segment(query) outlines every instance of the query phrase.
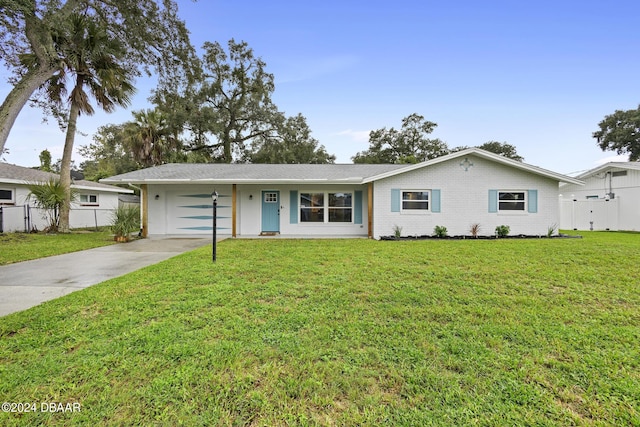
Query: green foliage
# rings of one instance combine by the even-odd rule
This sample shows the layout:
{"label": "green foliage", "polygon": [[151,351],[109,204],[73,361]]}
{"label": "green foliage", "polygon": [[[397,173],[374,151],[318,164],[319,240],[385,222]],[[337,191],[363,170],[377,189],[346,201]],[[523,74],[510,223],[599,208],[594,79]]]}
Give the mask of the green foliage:
{"label": "green foliage", "polygon": [[479,223],[475,223],[470,226],[470,231],[469,229],[470,234],[474,237],[478,237],[481,229],[481,225]]}
{"label": "green foliage", "polygon": [[394,224],[393,229],[394,237],[396,238],[400,238],[402,234],[402,229],[404,228],[396,224]]}
{"label": "green foliage", "polygon": [[524,157],[517,154],[516,147],[512,145],[505,142],[490,141],[478,146],[478,148],[501,155],[508,158],[521,162],[524,161]]}
{"label": "green foliage", "polygon": [[507,225],[500,225],[495,228],[495,233],[497,237],[505,237],[509,235],[510,231],[510,227]]}
{"label": "green foliage", "polygon": [[247,157],[251,163],[292,164],[326,164],[335,162],[335,155],[328,154],[324,146],[319,145],[319,141],[311,136],[311,131],[307,124],[304,116],[299,115],[281,120],[275,135],[262,135],[255,140]]}
{"label": "green foliage", "polygon": [[52,172],[52,160],[51,153],[46,149],[42,151],[41,152],[39,156],[40,164],[40,170],[48,172]]}
{"label": "green foliage", "polygon": [[133,157],[140,166],[147,167],[164,164],[176,154],[182,152],[182,145],[178,138],[174,137],[172,130],[168,125],[164,113],[158,109],[152,110],[133,111],[134,121],[124,125],[123,132],[124,144]]}
{"label": "green foliage", "polygon": [[177,16],[177,3],[171,0],[109,1],[98,0],[90,2],[68,1],[42,1],[32,2],[16,1],[4,2],[0,16],[0,40],[1,58],[15,77],[11,79],[13,88],[2,104],[0,118],[0,151],[2,151],[10,129],[27,99],[41,101],[46,105],[49,93],[45,90],[36,91],[46,87],[45,82],[62,70],[64,54],[60,52],[55,41],[56,31],[66,26],[69,16],[80,13],[95,21],[97,26],[107,32],[110,39],[121,41],[125,51],[117,58],[129,72],[136,74],[154,69],[162,80],[170,79],[178,75],[191,73],[193,66],[194,50],[190,44],[185,24]]}
{"label": "green foliage", "polygon": [[637,267],[640,263],[640,241],[635,233],[584,233],[584,239],[482,240],[381,242],[370,240],[228,240],[218,243],[218,262],[212,267],[210,246],[3,318],[0,324],[0,390],[4,402],[80,402],[81,413],[0,413],[1,425],[274,425],[398,426],[533,425],[639,425],[640,348],[637,344],[640,307]]}
{"label": "green foliage", "polygon": [[547,237],[552,237],[556,231],[557,229],[557,223],[556,225],[555,223],[549,226],[548,225],[547,233]]}
{"label": "green foliage", "polygon": [[415,113],[403,118],[401,130],[383,128],[371,132],[369,138],[370,146],[368,150],[357,153],[351,160],[355,163],[416,163],[442,156],[450,152],[447,144],[439,139],[430,139],[426,136],[431,134],[438,124],[425,120],[423,116]]}
{"label": "green foliage", "polygon": [[78,233],[74,232],[65,234],[47,234],[39,233],[35,234],[17,233],[8,233],[0,234],[0,265],[2,265],[73,252],[109,245],[114,243],[113,239],[107,231],[93,232]]}
{"label": "green foliage", "polygon": [[[36,207],[44,211],[45,218],[48,223],[47,231],[52,232],[58,231],[60,217],[59,216],[61,207],[65,202],[66,198],[64,189],[59,180],[55,179],[50,179],[49,181],[40,183],[32,183],[28,185],[29,192],[28,199],[33,202]],[[73,189],[71,192],[71,200],[75,199],[76,193]]]}
{"label": "green foliage", "polygon": [[599,146],[603,151],[610,150],[615,151],[619,154],[629,154],[629,161],[640,161],[640,105],[636,110],[617,110],[612,114],[606,116],[599,124],[600,130],[593,133],[593,137],[596,138]]}
{"label": "green foliage", "polygon": [[140,226],[140,208],[136,206],[119,206],[113,213],[112,218],[111,229],[116,237],[129,237],[130,233],[139,230]]}
{"label": "green foliage", "polygon": [[125,145],[124,125],[106,125],[98,128],[96,133],[93,137],[93,142],[86,146],[82,146],[77,150],[86,160],[80,166],[87,180],[97,181],[100,179],[136,170],[140,167],[135,160],[130,150]]}
{"label": "green foliage", "polygon": [[439,238],[442,238],[447,237],[447,229],[445,226],[441,226],[437,225],[434,228],[434,235]]}

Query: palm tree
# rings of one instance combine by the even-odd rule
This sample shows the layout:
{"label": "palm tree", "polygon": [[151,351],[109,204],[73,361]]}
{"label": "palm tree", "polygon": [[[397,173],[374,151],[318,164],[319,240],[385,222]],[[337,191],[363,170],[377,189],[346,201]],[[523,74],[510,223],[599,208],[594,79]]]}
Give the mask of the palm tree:
{"label": "palm tree", "polygon": [[126,53],[124,47],[119,41],[109,37],[108,33],[97,25],[95,21],[87,15],[74,14],[69,17],[66,25],[56,30],[53,38],[63,64],[62,70],[48,82],[47,88],[53,102],[62,105],[66,90],[67,77],[73,81],[73,87],[67,99],[70,105],[68,116],[64,150],[61,165],[60,182],[65,191],[65,200],[60,209],[60,232],[69,232],[69,214],[71,199],[70,187],[71,183],[70,168],[78,116],[82,114],[91,115],[95,112],[90,102],[90,96],[94,98],[97,104],[106,112],[113,112],[117,106],[128,106],[135,89],[133,85],[135,70],[128,69],[119,63]]}
{"label": "palm tree", "polygon": [[143,110],[133,112],[134,121],[128,123],[125,127],[125,141],[137,162],[145,167],[162,164],[166,162],[177,152],[180,147],[178,139],[174,137],[165,117],[161,111],[157,110]]}

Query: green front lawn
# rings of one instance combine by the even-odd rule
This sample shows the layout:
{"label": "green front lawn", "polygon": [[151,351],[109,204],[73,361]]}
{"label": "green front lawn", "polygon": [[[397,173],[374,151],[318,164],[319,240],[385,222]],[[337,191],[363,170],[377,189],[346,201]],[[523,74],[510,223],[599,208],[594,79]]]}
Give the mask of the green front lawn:
{"label": "green front lawn", "polygon": [[[0,319],[0,397],[7,402],[36,402],[38,413],[0,413],[0,425],[249,425],[253,426],[326,425],[453,426],[472,425],[640,425],[640,234],[584,233],[584,239],[461,241],[281,240],[227,240],[218,244],[218,263],[211,263],[210,246]],[[65,413],[40,412],[42,402],[80,403],[81,412]]]}
{"label": "green front lawn", "polygon": [[67,234],[52,234],[40,233],[36,234],[18,233],[8,233],[0,234],[0,265],[2,265],[56,255],[104,246],[114,243],[113,236],[108,232],[105,231],[101,232],[74,232]]}

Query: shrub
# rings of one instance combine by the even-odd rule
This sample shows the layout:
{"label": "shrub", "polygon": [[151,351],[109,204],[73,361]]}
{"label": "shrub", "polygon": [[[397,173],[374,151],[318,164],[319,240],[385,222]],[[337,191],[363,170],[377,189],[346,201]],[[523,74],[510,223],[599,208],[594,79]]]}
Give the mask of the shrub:
{"label": "shrub", "polygon": [[139,228],[140,224],[140,209],[137,207],[126,206],[128,207],[120,206],[113,212],[112,219],[111,228],[116,238],[128,238],[129,234]]}
{"label": "shrub", "polygon": [[434,231],[434,235],[439,238],[443,238],[447,236],[447,228],[444,226],[435,226]]}
{"label": "shrub", "polygon": [[555,232],[557,228],[557,224],[553,223],[555,224],[553,224],[549,226],[548,227],[547,233],[547,237],[552,237],[552,236]]}
{"label": "shrub", "polygon": [[402,231],[402,227],[397,225],[394,225],[393,228],[394,237],[396,238],[400,238],[401,236]]}
{"label": "shrub", "polygon": [[470,233],[473,237],[477,238],[479,234],[481,228],[479,223],[475,223],[470,226]]}
{"label": "shrub", "polygon": [[510,230],[510,227],[506,225],[501,225],[496,227],[495,232],[498,238],[499,237],[505,237],[509,234]]}

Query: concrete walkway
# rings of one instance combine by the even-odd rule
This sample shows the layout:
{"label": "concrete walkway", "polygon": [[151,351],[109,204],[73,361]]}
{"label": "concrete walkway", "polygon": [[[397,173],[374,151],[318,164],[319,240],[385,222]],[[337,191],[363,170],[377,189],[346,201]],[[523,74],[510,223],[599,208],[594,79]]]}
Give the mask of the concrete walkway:
{"label": "concrete walkway", "polygon": [[118,244],[35,260],[0,266],[0,316],[24,310],[48,300],[54,299],[112,278],[120,276],[202,246],[211,244],[211,238],[176,236],[151,237],[124,244]]}

